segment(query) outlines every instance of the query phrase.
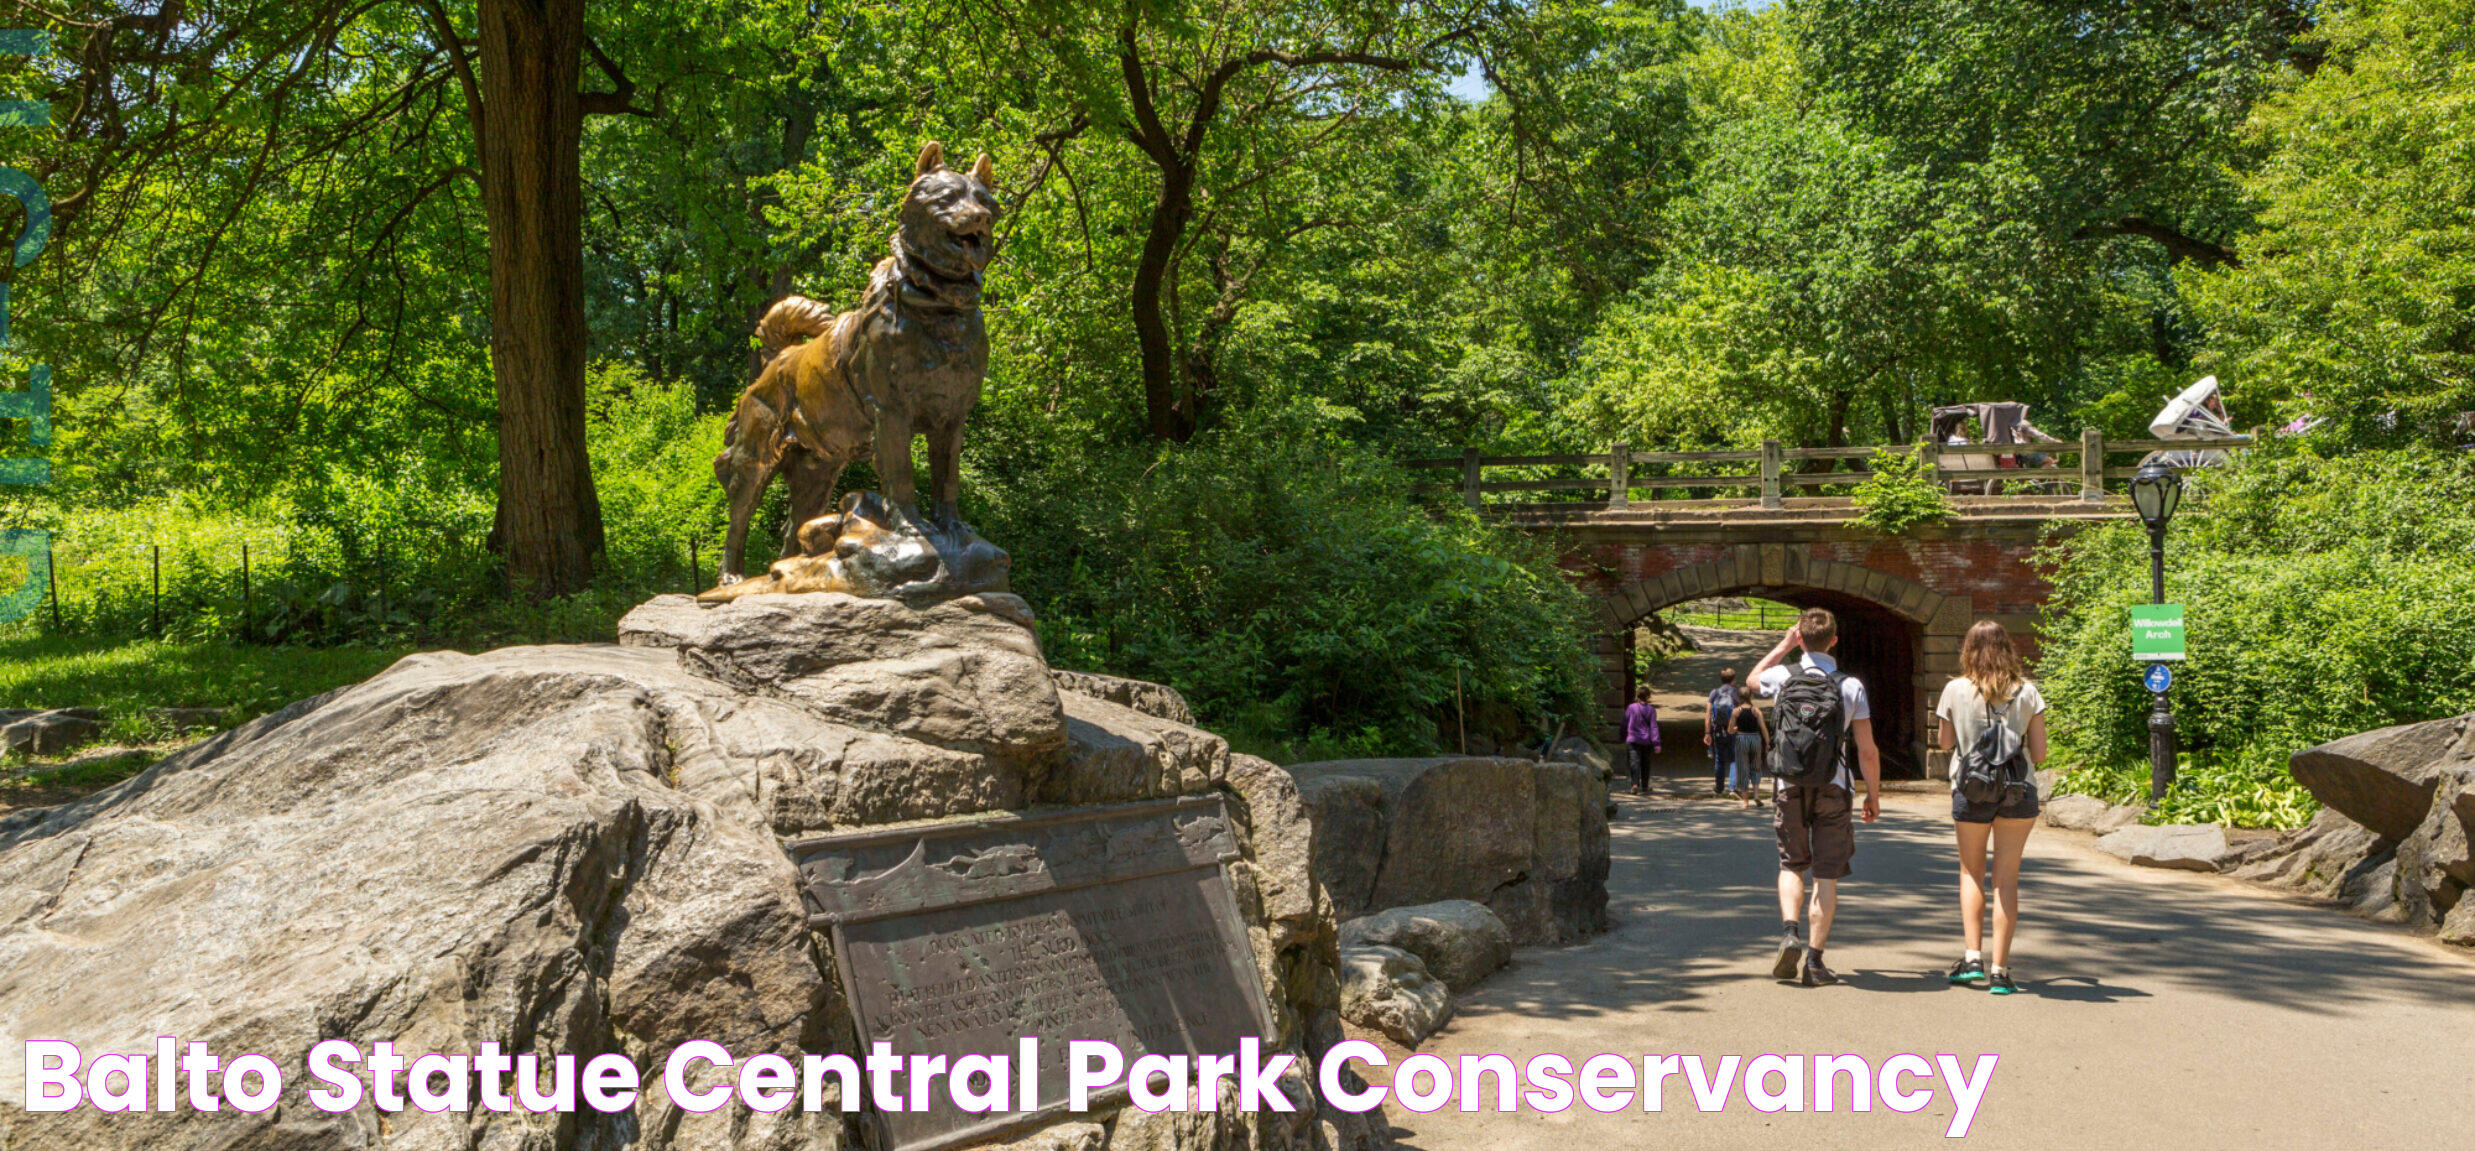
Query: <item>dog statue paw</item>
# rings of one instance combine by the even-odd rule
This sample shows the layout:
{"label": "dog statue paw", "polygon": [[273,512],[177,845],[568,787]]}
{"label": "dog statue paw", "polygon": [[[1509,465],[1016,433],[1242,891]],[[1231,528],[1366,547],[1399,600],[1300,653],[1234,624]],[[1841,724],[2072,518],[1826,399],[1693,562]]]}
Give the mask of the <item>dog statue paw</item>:
{"label": "dog statue paw", "polygon": [[765,575],[717,586],[698,595],[699,602],[720,603],[744,595],[770,593],[839,592],[869,598],[892,599],[917,608],[973,594],[1009,591],[1010,557],[957,518],[939,524],[910,512],[878,493],[862,491],[845,495],[839,512],[817,517],[801,525],[797,535],[803,554],[777,561]]}

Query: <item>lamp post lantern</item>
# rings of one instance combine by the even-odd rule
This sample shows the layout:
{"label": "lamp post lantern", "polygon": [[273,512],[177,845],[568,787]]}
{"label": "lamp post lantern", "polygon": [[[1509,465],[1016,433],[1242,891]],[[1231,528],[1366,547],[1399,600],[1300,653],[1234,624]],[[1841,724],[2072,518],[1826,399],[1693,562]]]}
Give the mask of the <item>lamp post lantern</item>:
{"label": "lamp post lantern", "polygon": [[[2131,500],[2149,532],[2152,575],[2152,603],[2165,604],[2164,542],[2168,524],[2179,504],[2184,484],[2177,469],[2163,464],[2153,463],[2142,466],[2131,481]],[[2151,801],[2160,800],[2175,779],[2177,750],[2175,727],[2166,691],[2154,691],[2153,707],[2148,720],[2152,774]]]}

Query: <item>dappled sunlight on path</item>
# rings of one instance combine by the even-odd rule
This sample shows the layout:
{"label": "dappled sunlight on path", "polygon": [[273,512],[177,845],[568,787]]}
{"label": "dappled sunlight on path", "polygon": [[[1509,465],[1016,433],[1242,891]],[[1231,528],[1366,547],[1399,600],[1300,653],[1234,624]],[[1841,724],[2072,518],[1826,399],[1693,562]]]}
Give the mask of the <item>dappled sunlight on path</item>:
{"label": "dappled sunlight on path", "polygon": [[[1690,776],[1662,778],[1653,797],[1623,796],[1613,831],[1612,932],[1580,947],[1530,950],[1461,1002],[1454,1022],[1423,1049],[1434,1054],[1562,1052],[1577,1064],[1593,1054],[1861,1053],[1876,1062],[1900,1052],[2002,1055],[1970,1142],[1999,1147],[2444,1147],[2475,1123],[2475,1095],[2454,1086],[2475,1063],[2475,957],[2310,902],[2212,876],[2131,868],[2092,851],[2088,837],[2041,828],[2031,840],[2015,966],[2023,992],[2007,999],[1947,984],[1942,972],[1959,951],[1955,854],[1943,795],[1918,791],[1890,796],[1881,822],[1864,827],[1827,954],[1844,984],[1809,990],[1768,978],[1778,926],[1770,814],[1693,793],[1707,781]],[[1393,1121],[1417,1149],[1562,1147],[1576,1137],[1613,1139],[1609,1146],[1731,1147],[1792,1131],[1832,1147],[1910,1146],[1943,1134],[1951,1110],[1940,1098],[1920,1114],[1758,1114],[1738,1095],[1728,1111],[1701,1115],[1681,1082],[1668,1084],[1664,1113],[1412,1113],[1394,1106]]]}

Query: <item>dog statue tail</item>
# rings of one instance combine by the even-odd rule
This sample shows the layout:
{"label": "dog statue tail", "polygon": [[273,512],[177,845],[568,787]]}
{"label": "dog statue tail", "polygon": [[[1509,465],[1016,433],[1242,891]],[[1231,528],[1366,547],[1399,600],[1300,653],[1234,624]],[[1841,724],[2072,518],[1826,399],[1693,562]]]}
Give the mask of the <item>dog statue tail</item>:
{"label": "dog statue tail", "polygon": [[772,305],[758,322],[755,334],[760,342],[762,361],[768,364],[783,351],[829,331],[835,318],[833,310],[813,300],[796,294],[786,296]]}

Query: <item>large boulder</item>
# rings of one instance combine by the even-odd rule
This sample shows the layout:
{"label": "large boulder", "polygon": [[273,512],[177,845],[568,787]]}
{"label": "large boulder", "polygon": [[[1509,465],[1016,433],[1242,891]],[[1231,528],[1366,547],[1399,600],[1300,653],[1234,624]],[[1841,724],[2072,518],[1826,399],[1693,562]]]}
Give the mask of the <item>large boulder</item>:
{"label": "large boulder", "polygon": [[[1605,929],[1609,846],[1605,784],[1594,769],[1573,763],[1482,757],[1331,761],[1291,765],[1318,819],[1316,873],[1334,892],[1342,914],[1457,899],[1482,903],[1500,915],[1519,944],[1551,944],[1575,941]],[[1373,818],[1364,810],[1368,783],[1378,798]],[[1347,821],[1326,832],[1323,821],[1337,812]]]}
{"label": "large boulder", "polygon": [[2470,831],[2475,829],[2475,767],[2459,767],[2438,777],[2431,809],[2417,829],[2397,846],[2397,898],[2403,921],[2420,928],[2437,929],[2462,901],[2466,891],[2475,885],[2475,852],[2470,851]]}
{"label": "large boulder", "polygon": [[1357,775],[1297,773],[1296,779],[1314,825],[1313,864],[1316,876],[1331,896],[1337,918],[1352,919],[1370,909],[1385,850],[1384,787],[1373,779]]}
{"label": "large boulder", "polygon": [[2353,904],[2362,902],[2376,888],[2370,874],[2393,860],[2397,844],[2356,823],[2337,810],[2325,808],[2307,825],[2232,851],[2222,869],[2229,875]]}
{"label": "large boulder", "polygon": [[1506,924],[1484,905],[1462,899],[1424,905],[1392,908],[1340,924],[1337,940],[1342,948],[1376,946],[1394,947],[1417,956],[1431,973],[1457,992],[1466,992],[1510,961],[1515,941]]}
{"label": "large boulder", "polygon": [[[793,605],[754,595],[690,615],[667,602],[630,617],[629,643],[412,655],[368,682],[296,704],[203,742],[80,802],[0,817],[0,1043],[0,1148],[690,1148],[836,1151],[866,1142],[841,1112],[687,1111],[666,1097],[658,1068],[679,1042],[710,1039],[738,1054],[856,1051],[858,1031],[836,981],[830,939],[809,930],[786,837],[1012,809],[1037,801],[1078,802],[1219,791],[1230,802],[1241,857],[1226,865],[1275,1023],[1266,1046],[1313,1060],[1338,1039],[1339,992],[1330,905],[1311,877],[1312,828],[1290,776],[1196,729],[1054,688],[1020,608],[994,596],[918,610],[819,594]],[[279,1106],[263,1114],[26,1114],[22,1038],[68,1039],[87,1053],[148,1051],[162,1034],[271,1057],[290,1073],[319,1039],[389,1040],[407,1054],[470,1052],[491,1041],[518,1055],[625,1053],[647,1071],[644,1094],[630,1113],[325,1113],[304,1103],[305,1078],[287,1073]],[[1296,1075],[1297,1116],[1221,1116],[1191,1132],[1118,1116],[1079,1116],[1047,1141],[1057,1147],[1358,1149],[1385,1145],[1381,1117],[1336,1120]]]}
{"label": "large boulder", "polygon": [[1450,988],[1432,975],[1418,955],[1390,946],[1370,945],[1340,948],[1341,1013],[1349,1022],[1381,1032],[1405,1047],[1414,1048],[1451,1018],[1452,1005]]}
{"label": "large boulder", "polygon": [[2439,779],[2451,762],[2463,762],[2475,735],[2474,715],[2382,728],[2349,736],[2297,752],[2290,760],[2290,773],[2324,805],[2337,810],[2389,839],[2403,841],[2417,830],[2429,812]]}
{"label": "large boulder", "polygon": [[2218,871],[2220,862],[2229,854],[2229,845],[2223,829],[2214,825],[2135,826],[2123,828],[2102,836],[2095,845],[2097,849],[2141,866],[2210,872]]}

